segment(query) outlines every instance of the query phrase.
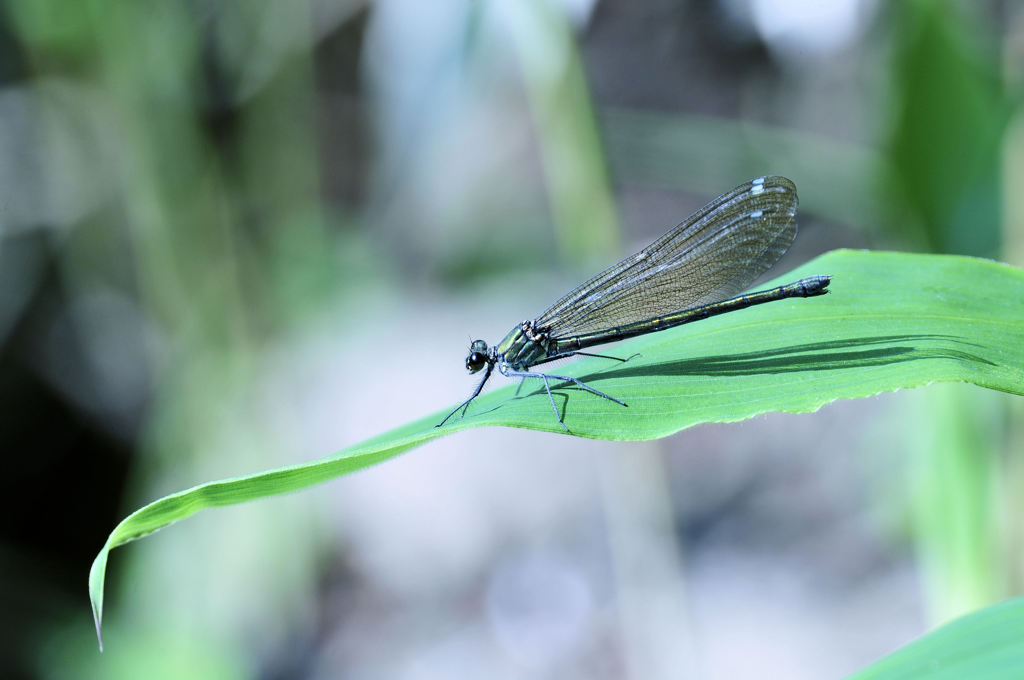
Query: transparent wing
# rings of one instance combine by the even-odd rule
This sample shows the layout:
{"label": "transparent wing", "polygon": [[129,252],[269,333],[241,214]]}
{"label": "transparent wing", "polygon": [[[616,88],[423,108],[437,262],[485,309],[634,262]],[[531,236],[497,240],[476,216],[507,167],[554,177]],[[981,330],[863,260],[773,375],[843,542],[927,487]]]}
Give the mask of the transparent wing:
{"label": "transparent wing", "polygon": [[798,204],[795,184],[783,177],[769,176],[754,179],[718,197],[652,244],[593,277],[557,301],[536,320],[537,326],[547,330],[552,338],[570,337],[584,333],[603,330],[732,297],[745,289],[761,274],[775,264],[794,240],[797,229],[795,216]]}

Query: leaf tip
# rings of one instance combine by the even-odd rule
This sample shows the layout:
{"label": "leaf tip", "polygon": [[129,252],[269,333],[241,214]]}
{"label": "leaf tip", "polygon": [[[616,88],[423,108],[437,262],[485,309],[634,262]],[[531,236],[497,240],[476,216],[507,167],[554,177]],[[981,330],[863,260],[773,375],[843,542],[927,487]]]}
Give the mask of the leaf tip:
{"label": "leaf tip", "polygon": [[102,612],[94,606],[93,609],[94,620],[99,650],[101,654],[104,650],[101,627],[102,629]]}

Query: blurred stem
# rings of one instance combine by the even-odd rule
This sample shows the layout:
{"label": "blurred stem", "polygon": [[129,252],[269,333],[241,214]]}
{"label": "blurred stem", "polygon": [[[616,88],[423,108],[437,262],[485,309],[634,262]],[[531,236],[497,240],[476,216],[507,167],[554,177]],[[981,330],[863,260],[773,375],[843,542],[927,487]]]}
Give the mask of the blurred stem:
{"label": "blurred stem", "polygon": [[520,62],[540,141],[540,146],[559,243],[563,253],[573,261],[619,254],[619,228],[604,154],[580,58],[571,28],[561,8],[548,0],[526,0],[508,4],[509,27]]}
{"label": "blurred stem", "polygon": [[[1003,448],[1002,498],[1004,502],[1000,515],[1005,519],[1003,549],[1003,560],[1008,572],[1008,588],[1010,592],[1020,592],[1024,585],[1024,514],[1020,511],[1024,494],[1024,460],[1020,455],[1024,450],[1024,399],[1004,399],[1007,412],[1007,426]],[[1024,184],[1024,112],[1018,111],[1009,124],[1003,144],[1003,260],[1018,267],[1024,267],[1024,194],[1019,190]],[[1020,22],[1024,25],[1024,11],[1019,11]],[[1018,50],[1024,50],[1024,45],[1018,45]]]}
{"label": "blurred stem", "polygon": [[[186,8],[174,4],[158,5],[157,16],[146,16],[155,6],[94,2],[92,7],[101,76],[123,132],[122,161],[122,200],[133,241],[137,275],[144,304],[165,329],[184,340],[184,345],[196,348],[231,347],[236,353],[245,336],[238,276],[239,268],[220,166],[206,150],[207,142],[200,127],[199,101],[187,95],[200,89],[199,59],[200,47]],[[160,26],[141,34],[138,27]]]}
{"label": "blurred stem", "polygon": [[616,590],[616,606],[620,620],[624,659],[628,678],[650,680],[662,677],[681,678],[694,677],[697,670],[685,583],[682,548],[676,534],[674,514],[663,447],[653,442],[641,450],[619,450],[598,460],[609,545],[614,567]]}
{"label": "blurred stem", "polygon": [[1009,124],[1003,145],[1003,189],[1002,194],[1004,198],[1003,215],[1003,258],[1007,263],[1024,268],[1024,194],[1019,190],[1024,184],[1024,112],[1018,112]]}
{"label": "blurred stem", "polygon": [[1003,592],[1004,577],[1000,568],[998,544],[993,518],[999,505],[998,495],[995,433],[1000,431],[1000,395],[990,394],[962,385],[931,385],[922,395],[914,435],[917,446],[914,503],[917,545],[924,573],[925,600],[933,623],[942,622],[995,602]]}

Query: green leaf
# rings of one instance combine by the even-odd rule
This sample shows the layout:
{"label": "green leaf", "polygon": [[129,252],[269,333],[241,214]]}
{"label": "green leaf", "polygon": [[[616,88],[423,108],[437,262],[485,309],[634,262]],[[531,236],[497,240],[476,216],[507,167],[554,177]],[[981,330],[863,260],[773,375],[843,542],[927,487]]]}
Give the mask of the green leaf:
{"label": "green leaf", "polygon": [[935,680],[958,680],[964,678],[994,680],[1004,679],[1009,680],[1024,677],[1024,598],[1017,598],[983,609],[957,619],[935,630],[848,678],[847,680],[904,680],[909,678]]}
{"label": "green leaf", "polygon": [[[736,421],[769,411],[810,412],[836,399],[857,398],[938,381],[962,381],[1017,394],[1024,392],[1024,272],[1009,266],[966,257],[837,251],[827,254],[776,280],[777,284],[812,274],[833,275],[829,296],[778,301],[637,338],[607,351],[622,357],[641,353],[626,364],[588,357],[559,367],[559,373],[575,377],[628,403],[627,408],[574,388],[556,386],[555,401],[573,435],[612,440],[644,440],[665,436],[699,423]],[[482,425],[515,426],[563,434],[542,387],[527,385],[517,397],[513,383],[482,395],[471,404],[465,418],[454,417],[443,429],[434,427],[451,407],[324,458],[251,475],[206,483],[155,501],[131,514],[114,529],[91,567],[89,587],[98,634],[101,626],[104,576],[109,551],[206,508],[224,506],[297,490],[378,463],[440,436]]]}
{"label": "green leaf", "polygon": [[[995,42],[981,40],[968,7],[951,2],[928,0],[893,4],[893,59],[890,83],[893,115],[886,155],[893,163],[892,190],[905,201],[907,211],[919,216],[926,247],[934,251],[981,255],[998,252],[1001,239],[1005,131],[1015,106],[1005,93],[1002,61]],[[904,228],[916,221],[904,219]]]}

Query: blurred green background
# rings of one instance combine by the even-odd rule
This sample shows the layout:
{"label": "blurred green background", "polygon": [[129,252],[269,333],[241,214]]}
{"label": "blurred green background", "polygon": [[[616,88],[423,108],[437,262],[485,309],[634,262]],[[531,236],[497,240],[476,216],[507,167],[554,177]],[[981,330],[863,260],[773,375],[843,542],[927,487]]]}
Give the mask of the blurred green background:
{"label": "blurred green background", "polygon": [[88,565],[117,521],[144,502],[203,481],[316,458],[464,398],[475,384],[462,367],[469,337],[495,341],[588,275],[658,236],[715,195],[759,174],[786,174],[801,188],[801,235],[775,274],[833,247],[858,247],[969,254],[1024,264],[1024,4],[1009,2],[738,0],[693,1],[559,0],[205,1],[11,0],[0,11],[0,438],[4,455],[0,598],[0,675],[6,678],[631,678],[836,677],[865,665],[942,621],[1020,592],[1024,581],[1024,408],[1020,399],[949,384],[832,405],[813,415],[773,415],[738,424],[699,427],[658,442],[621,444],[510,430],[469,431],[311,491],[201,515],[114,553],[108,575],[104,654],[97,652],[86,590]]}

